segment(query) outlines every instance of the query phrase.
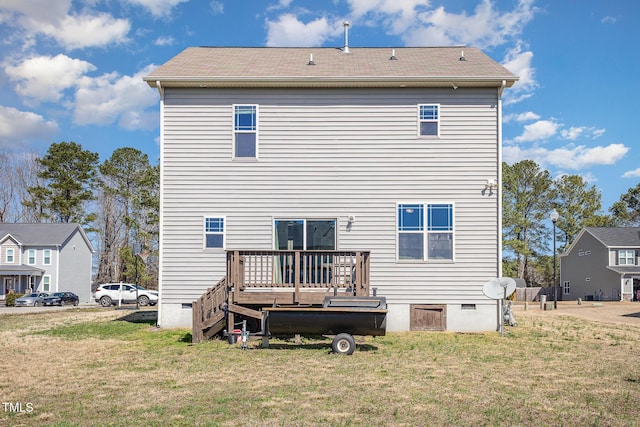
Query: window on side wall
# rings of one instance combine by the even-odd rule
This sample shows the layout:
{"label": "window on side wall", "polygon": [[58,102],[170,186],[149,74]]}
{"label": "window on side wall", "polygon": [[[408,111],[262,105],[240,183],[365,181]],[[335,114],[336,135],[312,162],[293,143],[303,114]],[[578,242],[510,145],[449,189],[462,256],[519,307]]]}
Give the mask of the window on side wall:
{"label": "window on side wall", "polygon": [[569,295],[570,293],[570,281],[564,281],[563,284],[563,294],[565,295]]}
{"label": "window on side wall", "polygon": [[619,250],[618,253],[618,265],[635,265],[635,250]]}
{"label": "window on side wall", "polygon": [[49,249],[45,249],[43,252],[43,264],[46,265],[51,265],[51,250]]}
{"label": "window on side wall", "polygon": [[397,212],[397,244],[398,260],[453,260],[453,204],[399,204]]}
{"label": "window on side wall", "polygon": [[34,265],[36,262],[36,251],[33,249],[31,249],[27,251],[27,264],[30,265]]}
{"label": "window on side wall", "polygon": [[419,134],[420,137],[439,137],[439,104],[418,104]]}
{"label": "window on side wall", "polygon": [[47,292],[51,291],[51,277],[48,275],[44,275],[42,281],[42,290],[43,292]]}
{"label": "window on side wall", "polygon": [[258,158],[257,125],[258,110],[257,105],[234,105],[234,158]]}
{"label": "window on side wall", "polygon": [[224,230],[225,228],[225,217],[206,217],[204,226],[205,236],[205,248],[218,248],[223,249],[225,246]]}

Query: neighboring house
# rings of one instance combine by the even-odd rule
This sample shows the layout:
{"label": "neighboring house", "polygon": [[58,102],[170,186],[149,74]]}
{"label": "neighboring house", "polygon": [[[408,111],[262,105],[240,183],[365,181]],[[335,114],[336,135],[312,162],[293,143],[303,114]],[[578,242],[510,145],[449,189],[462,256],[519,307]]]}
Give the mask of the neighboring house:
{"label": "neighboring house", "polygon": [[587,227],[581,231],[565,253],[560,255],[560,273],[559,292],[564,300],[574,300],[581,298],[588,301],[593,300],[611,301],[634,300],[639,300],[640,282],[640,227]]}
{"label": "neighboring house", "polygon": [[435,309],[439,329],[459,331],[496,330],[499,318],[495,302],[483,295],[483,285],[501,273],[501,204],[498,184],[501,179],[501,97],[504,88],[512,86],[518,78],[476,48],[236,48],[190,47],[143,79],[160,92],[161,202],[159,324],[164,327],[191,326],[191,303],[226,274],[226,250],[309,250],[370,251],[370,284],[389,303],[388,330],[422,329]]}
{"label": "neighboring house", "polygon": [[79,296],[80,302],[88,302],[91,298],[91,276],[93,247],[80,225],[76,224],[41,223],[33,224],[0,223],[0,299],[4,299],[6,294],[10,292],[25,293],[29,290],[46,292],[67,291],[73,292]]}

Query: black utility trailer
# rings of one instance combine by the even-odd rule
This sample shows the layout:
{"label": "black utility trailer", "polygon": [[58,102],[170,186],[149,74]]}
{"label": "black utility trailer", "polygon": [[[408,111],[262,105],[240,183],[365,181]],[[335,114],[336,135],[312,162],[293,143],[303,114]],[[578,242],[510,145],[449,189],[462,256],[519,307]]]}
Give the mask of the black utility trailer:
{"label": "black utility trailer", "polygon": [[262,333],[267,345],[269,336],[298,335],[316,335],[333,336],[332,348],[335,353],[350,355],[355,351],[355,341],[352,335],[381,336],[386,334],[386,318],[387,312],[386,299],[382,297],[331,296],[325,297],[321,307],[301,307],[297,306],[283,307],[271,307],[263,308]]}

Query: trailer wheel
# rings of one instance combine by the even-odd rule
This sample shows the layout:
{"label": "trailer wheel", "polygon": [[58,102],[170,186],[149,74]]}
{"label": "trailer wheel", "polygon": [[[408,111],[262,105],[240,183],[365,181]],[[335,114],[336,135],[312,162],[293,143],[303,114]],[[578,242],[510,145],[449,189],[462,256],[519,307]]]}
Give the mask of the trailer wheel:
{"label": "trailer wheel", "polygon": [[350,355],[355,351],[355,342],[354,338],[350,334],[344,333],[339,333],[333,340],[332,344],[332,348],[333,352],[337,354]]}

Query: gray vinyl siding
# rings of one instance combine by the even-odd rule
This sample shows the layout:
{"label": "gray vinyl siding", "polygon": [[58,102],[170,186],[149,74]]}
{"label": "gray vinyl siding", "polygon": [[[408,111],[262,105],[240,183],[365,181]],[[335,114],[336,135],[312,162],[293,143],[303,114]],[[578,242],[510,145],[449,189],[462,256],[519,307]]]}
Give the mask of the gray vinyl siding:
{"label": "gray vinyl siding", "polygon": [[[91,301],[91,275],[92,253],[80,232],[77,229],[61,247],[59,253],[58,274],[52,276],[52,288],[61,291],[68,291],[77,294],[81,303]],[[58,277],[59,282],[56,289],[53,284],[56,276]],[[50,267],[56,267],[55,263]]]}
{"label": "gray vinyl siding", "polygon": [[[337,218],[338,250],[371,250],[371,280],[378,293],[397,303],[489,303],[481,288],[491,278],[499,275],[498,191],[482,193],[487,179],[499,177],[497,89],[377,89],[307,90],[166,89],[164,100],[162,163],[163,175],[161,303],[176,304],[192,302],[225,274],[224,251],[203,248],[203,217],[225,216],[226,249],[273,249],[273,219],[278,218]],[[396,262],[396,206],[396,202],[451,203],[455,204],[454,262]],[[258,133],[258,160],[232,160],[232,104],[255,104],[259,105]],[[418,138],[417,104],[440,103],[440,138]],[[347,216],[356,216],[352,230],[346,230]]]}
{"label": "gray vinyl siding", "polygon": [[561,258],[560,287],[566,281],[570,281],[570,293],[562,298],[566,300],[575,300],[579,298],[585,299],[596,294],[601,290],[603,299],[619,299],[620,295],[621,283],[620,275],[608,269],[608,265],[615,265],[615,260],[610,263],[610,251],[604,244],[589,233],[583,233],[577,242],[573,244],[571,252]]}

